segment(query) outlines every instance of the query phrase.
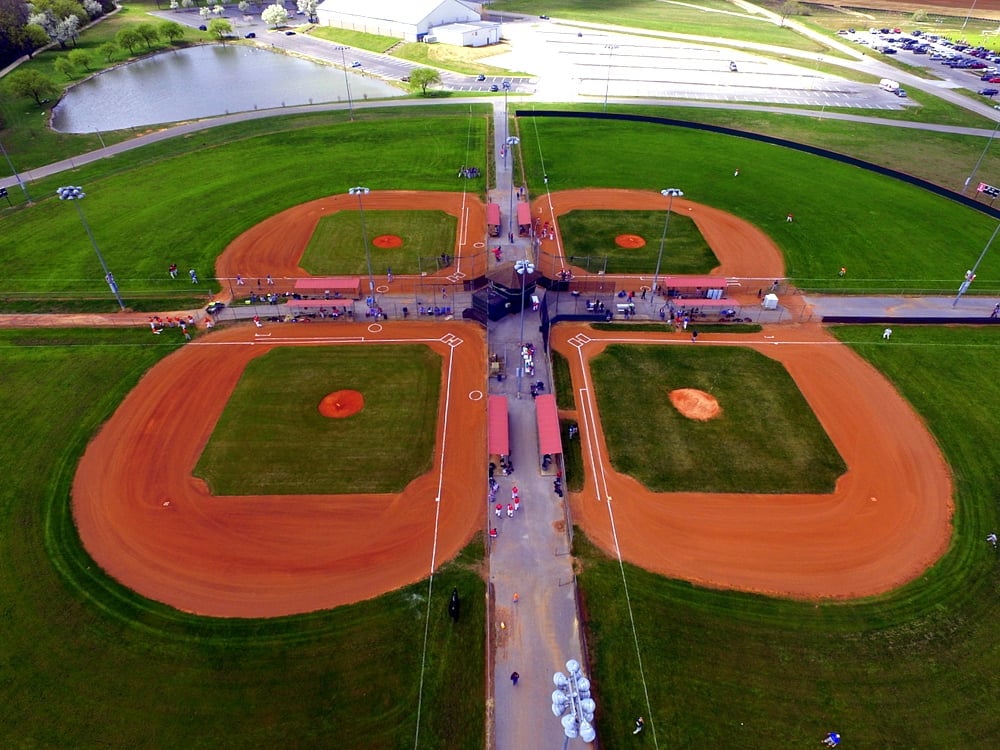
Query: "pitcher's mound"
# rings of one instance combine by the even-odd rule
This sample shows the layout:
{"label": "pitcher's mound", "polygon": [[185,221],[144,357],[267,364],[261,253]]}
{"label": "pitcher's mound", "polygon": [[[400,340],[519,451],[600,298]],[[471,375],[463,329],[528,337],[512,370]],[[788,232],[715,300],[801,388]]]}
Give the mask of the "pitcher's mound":
{"label": "pitcher's mound", "polygon": [[372,241],[373,245],[381,249],[399,248],[403,243],[402,238],[396,235],[381,235],[375,237]]}
{"label": "pitcher's mound", "polygon": [[359,391],[349,390],[340,390],[329,394],[322,399],[319,405],[319,412],[324,416],[332,418],[342,418],[350,416],[361,410],[364,405],[363,395]]}
{"label": "pitcher's mound", "polygon": [[671,391],[669,397],[672,404],[682,415],[690,419],[702,421],[707,421],[716,417],[721,413],[721,407],[713,396],[701,390],[684,388]]}
{"label": "pitcher's mound", "polygon": [[616,235],[615,242],[618,246],[625,248],[634,249],[642,247],[646,244],[646,241],[640,236],[629,234]]}

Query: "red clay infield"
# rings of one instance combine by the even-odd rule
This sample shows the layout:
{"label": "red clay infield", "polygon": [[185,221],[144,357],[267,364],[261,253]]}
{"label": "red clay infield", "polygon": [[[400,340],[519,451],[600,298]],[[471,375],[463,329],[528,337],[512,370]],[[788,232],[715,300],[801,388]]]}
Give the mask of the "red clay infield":
{"label": "red clay infield", "polygon": [[[87,448],[73,485],[73,511],[85,548],[110,575],[143,595],[188,611],[217,616],[272,616],[327,608],[362,600],[424,578],[436,565],[451,558],[481,526],[481,493],[469,490],[485,481],[485,456],[485,335],[480,327],[453,321],[394,323],[371,327],[340,322],[218,328],[163,360],[145,376]],[[785,364],[850,468],[831,495],[654,494],[610,469],[585,364],[611,340],[690,346],[687,337],[671,334],[595,332],[582,325],[560,325],[553,330],[553,345],[570,360],[589,475],[584,491],[571,499],[574,518],[600,546],[614,553],[611,512],[622,557],[651,570],[708,585],[799,597],[850,597],[883,592],[917,576],[946,550],[951,531],[952,485],[944,459],[918,417],[879,373],[817,326],[784,324],[750,336],[701,335],[698,345],[748,345]],[[397,495],[213,497],[191,472],[247,362],[276,346],[405,342],[423,341],[442,354],[446,373],[434,468]],[[284,211],[239,236],[217,261],[218,276],[305,276],[297,262],[321,214],[357,205],[350,196],[332,196]],[[724,212],[680,199],[673,206],[690,214],[721,262],[716,275],[777,278],[784,274],[780,252],[761,231]],[[486,253],[462,259],[485,234],[485,207],[465,194],[372,193],[364,199],[366,207],[443,209],[459,217],[455,272],[474,277]],[[553,193],[551,217],[579,208],[629,209],[662,208],[657,192],[605,190]],[[536,214],[550,213],[548,201],[533,204]],[[559,240],[546,240],[551,258]]]}

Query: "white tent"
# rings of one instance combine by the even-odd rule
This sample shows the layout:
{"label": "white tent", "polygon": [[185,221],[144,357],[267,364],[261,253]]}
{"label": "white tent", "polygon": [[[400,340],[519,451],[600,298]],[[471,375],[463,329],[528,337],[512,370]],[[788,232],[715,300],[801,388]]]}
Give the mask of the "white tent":
{"label": "white tent", "polygon": [[776,310],[778,307],[778,296],[773,293],[768,293],[763,297],[762,308],[768,310]]}

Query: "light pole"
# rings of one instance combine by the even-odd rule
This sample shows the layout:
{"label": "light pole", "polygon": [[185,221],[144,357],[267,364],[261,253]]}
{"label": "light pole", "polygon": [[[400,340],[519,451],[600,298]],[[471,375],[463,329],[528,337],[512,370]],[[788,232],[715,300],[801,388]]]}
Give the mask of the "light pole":
{"label": "light pole", "polygon": [[117,282],[107,266],[89,226],[79,203],[86,196],[81,186],[67,186],[58,188],[56,192],[60,199],[72,201],[77,209],[79,216],[105,274],[105,280],[115,297],[122,311],[127,309],[120,295]]}
{"label": "light pole", "polygon": [[596,740],[596,733],[592,724],[596,705],[591,697],[589,680],[583,675],[579,663],[572,659],[566,662],[567,675],[557,671],[553,676],[553,681],[557,689],[551,694],[553,715],[560,718],[565,737],[563,750],[568,746],[569,740],[578,737],[588,744]]}
{"label": "light pole", "polygon": [[610,44],[605,45],[605,49],[609,50],[609,60],[607,69],[606,86],[603,111],[607,112],[607,106],[611,71],[613,55],[614,51],[618,49],[618,45]]}
{"label": "light pole", "polygon": [[25,196],[27,202],[31,202],[30,196],[25,185],[16,171],[10,158],[3,146],[2,142],[0,142],[0,150],[5,158],[12,173]]}
{"label": "light pole", "polygon": [[966,272],[965,277],[959,288],[958,293],[953,303],[953,307],[957,306],[958,302],[961,297],[967,290],[975,278],[978,267],[985,256],[995,238],[1000,231],[1000,223],[998,223],[976,262],[971,269]]}
{"label": "light pole", "polygon": [[364,245],[366,258],[369,281],[369,292],[368,303],[369,309],[376,309],[376,293],[369,245],[367,239],[363,205],[363,196],[370,194],[370,188],[359,186],[349,188],[348,194],[358,196],[362,236]]}
{"label": "light pole", "polygon": [[[972,171],[966,180],[963,187],[962,194],[965,195],[971,182],[978,170],[989,149],[992,142],[1000,128],[1000,120],[998,120],[989,138]],[[1000,110],[1000,105],[994,105],[994,110]]]}
{"label": "light pole", "polygon": [[517,391],[519,398],[521,391],[522,374],[525,368],[525,364],[523,352],[524,342],[524,324],[525,290],[528,276],[535,272],[535,266],[529,261],[523,258],[515,263],[515,271],[519,274],[521,282],[521,297],[519,347],[519,354],[521,361],[518,370],[518,376]]}
{"label": "light pole", "polygon": [[[514,162],[512,156],[512,169],[510,181],[509,225],[512,237],[513,236],[517,226],[513,208],[514,202],[513,198],[514,188]],[[520,144],[520,139],[515,136],[510,136],[505,141],[507,151]]]}
{"label": "light pole", "polygon": [[344,46],[334,47],[341,52],[343,69],[344,73],[346,91],[348,100],[349,108],[350,118],[353,122],[353,107],[349,82],[349,76],[346,64],[345,50],[348,49]]}
{"label": "light pole", "polygon": [[661,238],[656,266],[651,291],[651,304],[655,303],[658,285],[658,280],[661,264],[662,257],[672,205],[672,201],[674,197],[681,197],[685,194],[679,189],[675,188],[661,189],[661,195],[668,198],[668,203],[663,232]]}

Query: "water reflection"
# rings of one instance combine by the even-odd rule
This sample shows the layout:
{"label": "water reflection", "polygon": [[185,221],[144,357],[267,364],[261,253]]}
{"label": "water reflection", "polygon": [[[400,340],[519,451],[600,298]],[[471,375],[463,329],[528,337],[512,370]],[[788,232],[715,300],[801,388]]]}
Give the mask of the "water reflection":
{"label": "water reflection", "polygon": [[[52,123],[56,131],[78,133],[111,130],[194,119],[242,111],[348,100],[344,73],[339,69],[245,45],[205,45],[160,54],[109,70],[69,89],[54,111]],[[384,82],[351,73],[350,94],[354,100],[401,95],[402,91]]]}

